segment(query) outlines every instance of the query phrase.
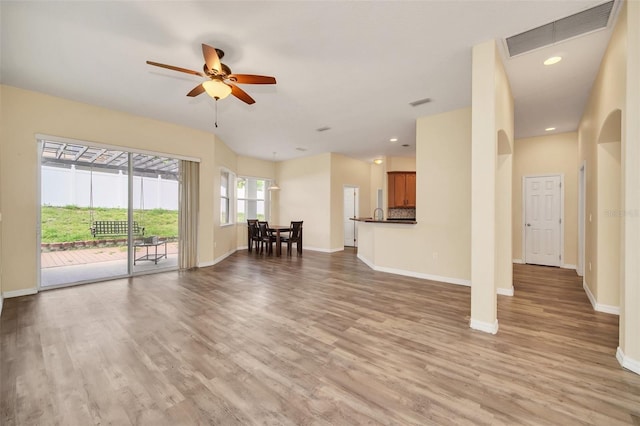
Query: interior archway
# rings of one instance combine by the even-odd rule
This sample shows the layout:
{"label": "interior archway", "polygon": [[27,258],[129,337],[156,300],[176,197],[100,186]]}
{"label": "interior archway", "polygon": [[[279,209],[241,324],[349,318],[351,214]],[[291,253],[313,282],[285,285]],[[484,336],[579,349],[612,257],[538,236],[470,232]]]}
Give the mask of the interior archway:
{"label": "interior archway", "polygon": [[618,310],[620,305],[622,228],[624,217],[621,194],[622,183],[621,164],[621,139],[622,117],[621,110],[617,109],[610,113],[600,129],[597,147],[597,254],[597,303],[607,310],[614,311]]}
{"label": "interior archway", "polygon": [[496,187],[496,210],[495,214],[496,226],[496,290],[498,294],[507,295],[513,295],[512,239],[512,143],[507,134],[502,128],[497,132]]}

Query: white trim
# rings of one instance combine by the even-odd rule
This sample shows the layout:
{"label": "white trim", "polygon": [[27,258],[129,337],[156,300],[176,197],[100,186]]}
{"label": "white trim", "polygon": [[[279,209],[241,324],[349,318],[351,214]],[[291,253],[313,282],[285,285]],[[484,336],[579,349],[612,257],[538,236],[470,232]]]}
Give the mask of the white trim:
{"label": "white trim", "polygon": [[498,320],[496,319],[494,323],[490,323],[482,321],[476,320],[472,318],[470,321],[470,328],[487,333],[496,334],[498,330]]}
{"label": "white trim", "polygon": [[583,288],[594,310],[599,312],[616,315],[620,316],[620,310],[619,306],[608,305],[597,303],[595,296],[592,293],[587,284],[586,280],[583,279]]}
{"label": "white trim", "polygon": [[43,286],[41,285],[42,279],[42,256],[41,252],[42,236],[42,159],[42,155],[44,144],[41,140],[36,139],[37,149],[37,158],[36,183],[37,181],[36,190],[36,205],[41,207],[36,209],[36,224],[35,222],[36,236],[35,252],[34,254],[36,262],[36,288],[39,292]]}
{"label": "white trim", "polygon": [[358,254],[357,257],[372,269],[376,271],[411,277],[445,283],[466,286],[471,286],[470,280],[467,280],[456,278],[440,276],[428,274],[405,270],[374,265],[372,262]]}
{"label": "white trim", "polygon": [[333,253],[341,251],[344,251],[344,247],[338,248],[328,249],[315,247],[311,247],[303,246],[304,250],[308,250],[313,251],[328,253]]}
{"label": "white trim", "polygon": [[621,347],[618,347],[616,353],[616,358],[622,367],[640,375],[640,361],[631,358],[625,355]]}
{"label": "white trim", "polygon": [[376,270],[376,268],[374,264],[369,260],[363,256],[359,253],[357,253],[357,258],[361,260],[364,263],[370,268],[374,270]]}
{"label": "white trim", "polygon": [[585,248],[586,226],[586,190],[587,168],[587,163],[585,159],[579,169],[578,178],[578,255],[576,271],[579,276],[584,276],[585,268]]}
{"label": "white trim", "polygon": [[199,262],[197,265],[198,269],[199,268],[209,267],[215,265],[215,261],[209,261],[205,262]]}
{"label": "white trim", "polygon": [[559,254],[560,258],[556,265],[549,265],[552,266],[561,266],[564,259],[564,233],[565,219],[564,215],[565,193],[564,173],[549,173],[546,174],[522,175],[522,257],[523,263],[526,263],[526,183],[526,179],[530,178],[551,177],[559,177],[560,181],[560,209],[559,213],[560,217],[559,240]]}
{"label": "white trim", "polygon": [[237,251],[237,249],[233,249],[235,250],[230,251],[219,257],[215,259],[214,258],[213,265],[214,265],[224,260],[233,254]]}
{"label": "white trim", "polygon": [[93,141],[76,139],[37,133],[35,135],[37,141],[49,141],[61,143],[82,145],[85,146],[89,145],[95,147],[118,151],[124,151],[139,154],[170,157],[176,159],[201,163],[201,159],[196,157],[191,157],[173,153],[167,153],[156,151],[152,151],[133,148],[123,145],[120,146],[107,144]]}
{"label": "white trim", "polygon": [[3,299],[2,294],[0,294],[0,317],[2,313],[2,312],[4,297]]}
{"label": "white trim", "polygon": [[512,259],[512,262],[515,264],[524,264],[524,261],[521,259]]}
{"label": "white trim", "polygon": [[31,295],[39,293],[38,292],[37,288],[27,288],[29,289],[24,289],[5,292],[4,291],[2,295],[4,299],[5,299],[24,296]]}
{"label": "white trim", "polygon": [[509,296],[514,296],[514,288],[513,286],[509,288],[497,288],[497,293],[498,295]]}
{"label": "white trim", "polygon": [[575,270],[577,269],[576,265],[570,264],[563,264],[559,266],[561,267],[560,268],[566,269],[570,269]]}

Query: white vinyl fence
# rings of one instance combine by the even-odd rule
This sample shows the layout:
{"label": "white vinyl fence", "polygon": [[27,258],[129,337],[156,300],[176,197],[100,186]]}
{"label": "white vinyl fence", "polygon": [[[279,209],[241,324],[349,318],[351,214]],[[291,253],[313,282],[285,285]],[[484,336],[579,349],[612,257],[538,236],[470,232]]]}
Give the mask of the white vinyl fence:
{"label": "white vinyl fence", "polygon": [[[49,206],[64,206],[71,205],[81,207],[90,207],[91,172],[87,170],[79,170],[74,167],[65,168],[42,166],[41,171],[41,195],[42,205]],[[160,178],[133,176],[134,209],[142,209],[148,210],[157,208],[169,210],[178,210],[178,181]],[[127,208],[127,175],[121,171],[109,173],[93,171],[93,207],[114,208]],[[141,189],[144,194],[144,202],[141,206]]]}

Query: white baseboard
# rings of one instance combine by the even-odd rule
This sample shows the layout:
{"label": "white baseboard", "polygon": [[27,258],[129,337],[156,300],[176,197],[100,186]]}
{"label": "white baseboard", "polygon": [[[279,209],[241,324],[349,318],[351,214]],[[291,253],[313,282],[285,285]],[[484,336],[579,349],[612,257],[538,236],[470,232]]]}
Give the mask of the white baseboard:
{"label": "white baseboard", "polygon": [[213,265],[214,265],[222,261],[227,258],[233,254],[237,251],[237,249],[233,249],[235,250],[230,251],[215,259],[214,258]]}
{"label": "white baseboard", "polygon": [[562,264],[560,267],[564,269],[568,269],[577,270],[577,266],[572,264]]}
{"label": "white baseboard", "polygon": [[24,296],[29,295],[37,294],[38,292],[37,288],[31,288],[27,289],[24,289],[11,291],[3,292],[2,296],[6,299],[11,298]]}
{"label": "white baseboard", "polygon": [[399,269],[379,266],[374,265],[370,260],[366,259],[359,254],[356,256],[372,269],[376,271],[388,273],[422,279],[458,285],[469,286],[471,285],[470,280],[461,279],[434,275]]}
{"label": "white baseboard", "polygon": [[594,310],[600,312],[616,315],[620,316],[620,310],[619,306],[608,305],[597,303],[595,297],[590,290],[585,279],[583,279],[583,288]]}
{"label": "white baseboard", "polygon": [[494,334],[498,333],[498,320],[496,319],[494,323],[490,323],[482,321],[476,320],[472,318],[470,321],[470,328],[487,333]]}
{"label": "white baseboard", "polygon": [[524,261],[521,259],[512,259],[512,263],[517,264],[524,264]]}
{"label": "white baseboard", "polygon": [[4,299],[0,293],[0,317],[2,313],[3,303]]}
{"label": "white baseboard", "polygon": [[376,270],[376,268],[374,264],[368,259],[364,257],[359,253],[357,253],[357,258],[361,260],[364,263],[370,268],[374,270]]}
{"label": "white baseboard", "polygon": [[205,262],[199,262],[197,265],[198,268],[201,268],[213,266],[215,263],[215,261],[209,261]]}
{"label": "white baseboard", "polygon": [[623,350],[618,346],[616,353],[616,358],[622,367],[640,375],[640,361],[634,360],[624,354]]}
{"label": "white baseboard", "polygon": [[344,247],[339,248],[327,249],[323,248],[313,247],[304,246],[303,249],[305,250],[321,252],[328,253],[332,253],[342,251],[344,251]]}
{"label": "white baseboard", "polygon": [[509,296],[513,296],[514,294],[514,287],[509,287],[511,288],[497,288],[497,294],[500,295]]}

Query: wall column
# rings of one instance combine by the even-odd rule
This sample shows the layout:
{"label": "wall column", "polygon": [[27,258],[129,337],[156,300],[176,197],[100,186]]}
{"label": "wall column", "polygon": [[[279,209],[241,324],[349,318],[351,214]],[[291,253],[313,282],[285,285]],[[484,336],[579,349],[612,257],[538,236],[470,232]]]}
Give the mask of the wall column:
{"label": "wall column", "polygon": [[472,182],[471,211],[471,313],[470,328],[494,334],[498,331],[496,285],[496,179],[497,145],[496,123],[495,68],[497,51],[494,39],[475,46],[472,53],[472,131],[471,178]]}
{"label": "wall column", "polygon": [[624,216],[623,227],[623,249],[621,257],[621,278],[619,342],[617,353],[617,359],[623,367],[640,374],[640,309],[640,267],[637,257],[640,252],[640,167],[640,125],[637,118],[640,114],[640,81],[637,77],[640,73],[640,2],[626,2],[627,12],[627,30],[626,109],[622,119],[622,132],[623,148],[622,159]]}

